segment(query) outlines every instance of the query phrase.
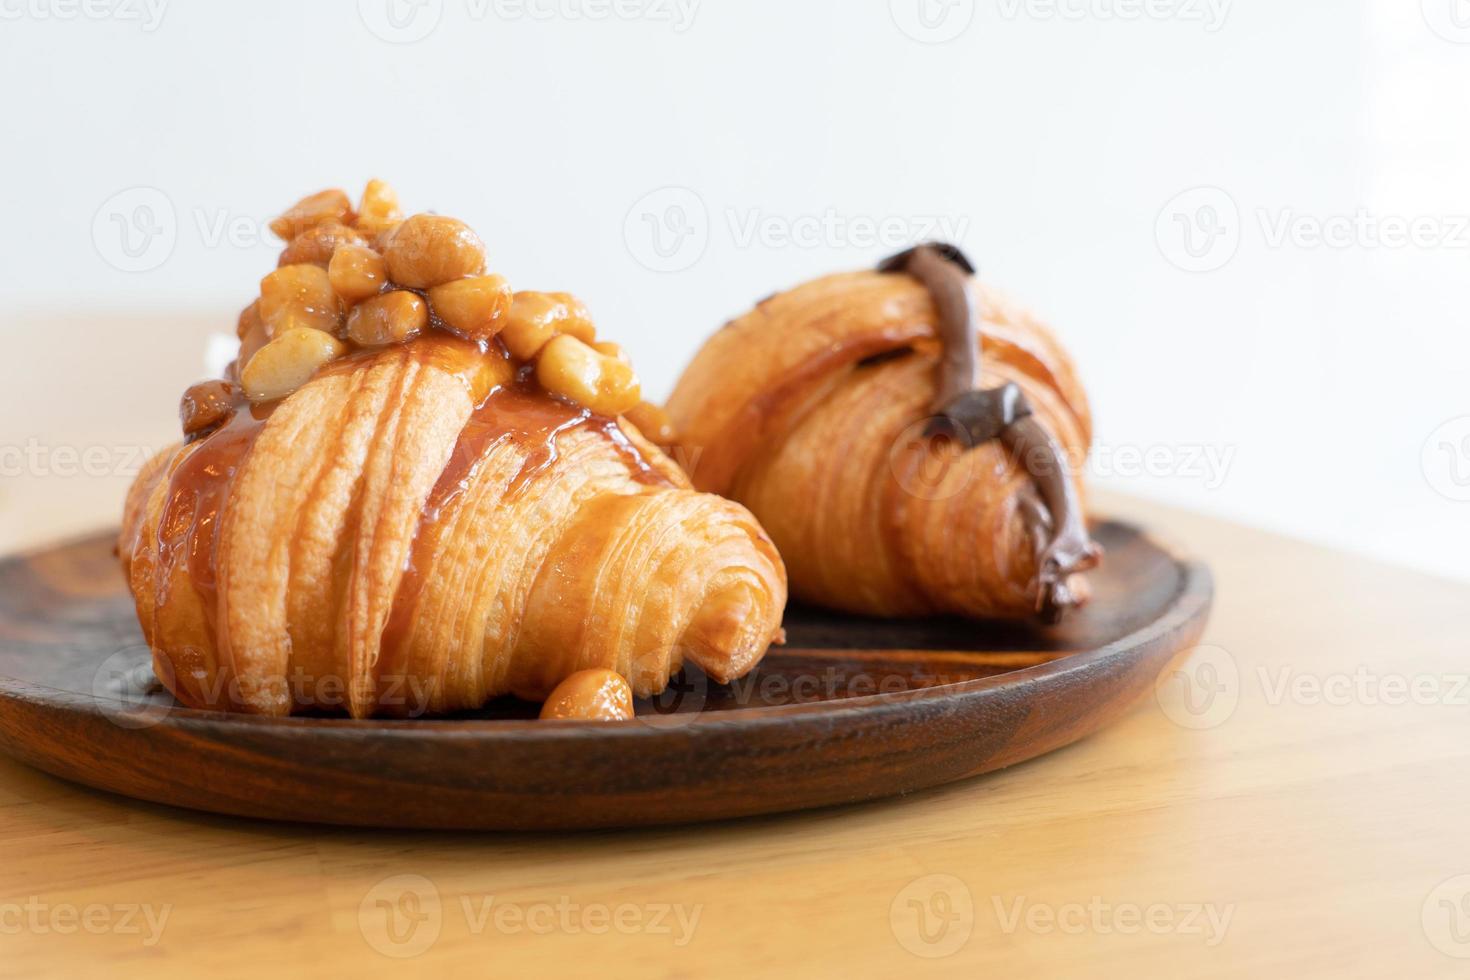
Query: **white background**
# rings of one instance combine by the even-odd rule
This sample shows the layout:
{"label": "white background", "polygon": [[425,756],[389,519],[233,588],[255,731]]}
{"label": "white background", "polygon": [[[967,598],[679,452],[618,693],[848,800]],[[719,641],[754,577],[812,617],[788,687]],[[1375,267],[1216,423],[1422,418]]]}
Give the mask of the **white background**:
{"label": "white background", "polygon": [[[263,222],[306,191],[385,177],[412,208],[464,217],[487,239],[493,267],[523,288],[572,289],[589,301],[603,332],[630,347],[651,394],[662,397],[703,336],[768,292],[829,271],[867,265],[944,219],[990,281],[1043,312],[1073,349],[1093,397],[1101,449],[1094,482],[1470,579],[1470,488],[1470,226],[1470,4],[1463,0],[754,0],[254,0],[0,0],[0,321],[5,408],[0,426],[0,541],[23,545],[114,519],[130,448],[171,439],[179,389],[200,375],[206,334],[229,329],[278,249]],[[66,449],[106,453],[100,473],[81,474]],[[1393,225],[1418,219],[1420,242],[1395,246]]]}

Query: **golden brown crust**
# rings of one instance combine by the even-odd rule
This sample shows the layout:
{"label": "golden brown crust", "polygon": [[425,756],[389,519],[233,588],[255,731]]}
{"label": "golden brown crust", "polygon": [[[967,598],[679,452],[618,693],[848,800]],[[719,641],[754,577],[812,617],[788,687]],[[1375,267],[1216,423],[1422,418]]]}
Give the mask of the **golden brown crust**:
{"label": "golden brown crust", "polygon": [[[749,506],[777,543],[787,562],[793,597],[831,607],[882,616],[950,612],[979,616],[1029,616],[1036,612],[1038,540],[1035,489],[1028,475],[997,441],[936,458],[924,440],[939,360],[934,303],[925,287],[907,275],[856,272],[826,277],[772,297],[710,338],[679,381],[667,407],[679,437],[679,453],[697,487],[730,496]],[[1049,331],[996,294],[982,288],[984,385],[1015,382],[1072,462],[1084,459],[1091,436],[1087,401],[1070,360]]]}
{"label": "golden brown crust", "polygon": [[[777,430],[830,378],[866,358],[908,347],[936,350],[936,314],[930,293],[911,277],[864,271],[831,275],[769,298],[713,335],[686,369],[667,407],[686,453],[700,452],[694,485],[721,493],[755,447],[771,432]],[[1087,400],[1070,360],[1047,328],[994,292],[981,288],[985,313],[983,350],[987,364],[1006,364],[1035,385],[1053,389],[1080,428],[1084,444],[1092,438]]]}
{"label": "golden brown crust", "polygon": [[[245,419],[151,461],[128,494],[120,550],[145,634],[155,649],[161,677],[186,705],[281,715],[305,709],[405,715],[473,708],[506,692],[539,699],[575,670],[602,667],[624,674],[640,696],[661,690],[686,655],[720,680],[746,672],[778,634],[785,597],[785,573],[774,547],[744,507],[691,489],[675,466],[631,427],[626,433],[538,392],[533,396],[572,420],[555,436],[550,459],[535,440],[511,432],[482,444],[464,440],[476,406],[475,392],[451,361],[422,355],[426,340],[333,364],[257,421]],[[215,544],[210,567],[215,583],[175,552],[182,517],[201,513],[180,505],[206,479],[185,463],[196,453],[220,453],[221,442],[256,425],[223,489],[216,530],[194,526],[186,537],[194,551]]]}

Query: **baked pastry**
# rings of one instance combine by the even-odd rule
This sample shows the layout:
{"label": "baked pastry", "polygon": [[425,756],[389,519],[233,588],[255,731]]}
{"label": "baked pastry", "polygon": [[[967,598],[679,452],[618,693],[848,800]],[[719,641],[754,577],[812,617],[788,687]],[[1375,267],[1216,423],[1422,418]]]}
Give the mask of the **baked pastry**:
{"label": "baked pastry", "polygon": [[1101,551],[1087,536],[1079,471],[1091,441],[1088,404],[1069,357],[1043,325],[975,282],[973,268],[957,248],[931,245],[904,252],[871,271],[828,276],[771,297],[709,338],[684,373],[667,405],[695,486],[745,503],[768,530],[786,559],[793,597],[835,609],[886,616],[950,613],[979,617],[1059,617],[1089,596],[1082,573],[1097,563]]}
{"label": "baked pastry", "polygon": [[[403,219],[392,191],[375,180],[355,210],[340,190],[302,200],[272,226],[289,244],[239,321],[240,355],[222,379],[193,386],[180,406],[186,441],[151,460],[128,493],[118,549],[160,680],[186,705],[276,715],[314,709],[362,717],[470,710],[503,693],[543,701],[561,681],[585,670],[612,671],[639,697],[659,692],[686,657],[720,683],[748,672],[779,637],[787,586],[780,556],[753,516],[737,503],[696,490],[655,442],[669,439],[666,417],[640,399],[638,380],[619,346],[598,340],[584,306],[564,293],[513,292],[503,278],[486,272],[483,244],[465,224],[427,213]],[[596,699],[596,717],[623,716],[630,697]]]}

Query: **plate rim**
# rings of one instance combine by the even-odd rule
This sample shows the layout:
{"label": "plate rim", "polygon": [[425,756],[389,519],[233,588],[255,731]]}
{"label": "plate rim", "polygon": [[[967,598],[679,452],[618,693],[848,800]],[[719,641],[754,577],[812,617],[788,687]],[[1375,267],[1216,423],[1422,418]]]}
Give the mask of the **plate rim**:
{"label": "plate rim", "polygon": [[[646,739],[672,735],[727,734],[729,729],[824,720],[858,712],[868,715],[909,708],[913,702],[948,702],[981,694],[996,688],[1055,678],[1073,671],[1089,669],[1122,654],[1142,655],[1160,639],[1208,614],[1214,600],[1214,576],[1206,563],[1187,554],[1171,540],[1130,520],[1097,516],[1093,519],[1126,526],[1172,560],[1181,571],[1179,586],[1160,616],[1102,646],[998,674],[905,691],[885,692],[831,700],[670,715],[643,715],[624,721],[593,724],[576,721],[423,717],[410,719],[256,715],[170,705],[164,717],[148,725],[118,724],[121,730],[167,728],[219,737],[233,731],[290,733],[310,731],[314,738],[337,733],[359,739],[367,735],[391,741],[445,738],[476,741],[525,740]],[[112,718],[129,714],[115,707],[127,703],[98,698],[94,693],[68,690],[0,674],[0,698],[22,699],[42,708],[84,710]],[[99,531],[0,558],[2,566],[104,537],[108,530]]]}

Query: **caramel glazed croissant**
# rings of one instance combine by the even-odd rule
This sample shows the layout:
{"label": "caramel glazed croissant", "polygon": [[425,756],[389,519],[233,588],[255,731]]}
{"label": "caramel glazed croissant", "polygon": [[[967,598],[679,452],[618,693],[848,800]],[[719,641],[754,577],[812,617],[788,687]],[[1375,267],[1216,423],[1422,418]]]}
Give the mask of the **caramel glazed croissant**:
{"label": "caramel glazed croissant", "polygon": [[187,441],[150,461],[127,495],[119,552],[159,679],[185,705],[281,716],[306,709],[364,716],[436,713],[475,708],[504,693],[539,701],[591,674],[583,689],[563,691],[549,717],[628,717],[632,698],[660,692],[686,657],[720,683],[747,673],[779,637],[787,586],[780,556],[753,516],[739,504],[696,490],[653,440],[672,441],[663,412],[640,401],[637,381],[620,347],[597,340],[583,306],[567,294],[512,293],[502,277],[485,274],[483,244],[459,221],[430,214],[401,219],[393,192],[375,180],[355,212],[340,190],[307,197],[272,226],[290,244],[240,320],[241,353],[223,379],[191,387],[180,407]]}
{"label": "caramel glazed croissant", "polygon": [[1091,439],[1088,405],[1069,357],[1045,328],[975,282],[973,265],[953,246],[928,244],[896,256],[874,271],[829,276],[773,296],[711,337],[689,366],[666,407],[682,442],[679,452],[697,487],[741,501],[761,520],[787,560],[793,598],[841,610],[889,617],[941,613],[1054,621],[1090,595],[1082,572],[1098,564],[1102,551],[1087,536],[1078,471]]}

